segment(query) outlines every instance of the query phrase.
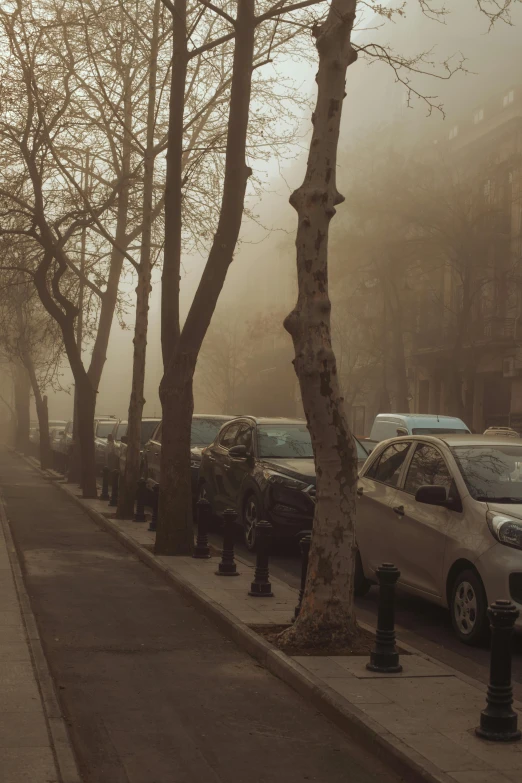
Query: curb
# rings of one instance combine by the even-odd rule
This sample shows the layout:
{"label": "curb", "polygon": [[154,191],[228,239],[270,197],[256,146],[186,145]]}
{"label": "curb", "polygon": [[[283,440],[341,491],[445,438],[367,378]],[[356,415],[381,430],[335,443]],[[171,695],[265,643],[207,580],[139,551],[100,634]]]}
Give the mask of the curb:
{"label": "curb", "polygon": [[82,783],[78,769],[72,745],[55,690],[53,681],[41,641],[35,618],[31,608],[30,600],[26,590],[22,572],[11,532],[3,498],[0,495],[0,523],[5,537],[8,554],[18,596],[21,613],[25,627],[35,675],[40,692],[42,704],[57,768],[61,783]]}
{"label": "curb", "polygon": [[234,616],[179,575],[173,573],[166,565],[122,531],[111,521],[70,492],[60,483],[55,484],[62,492],[86,512],[93,521],[108,532],[141,561],[160,575],[217,625],[219,629],[265,668],[305,698],[353,740],[370,751],[401,776],[404,783],[449,783],[450,778],[419,754],[374,722],[355,706],[344,704],[335,692],[281,651],[275,648]]}

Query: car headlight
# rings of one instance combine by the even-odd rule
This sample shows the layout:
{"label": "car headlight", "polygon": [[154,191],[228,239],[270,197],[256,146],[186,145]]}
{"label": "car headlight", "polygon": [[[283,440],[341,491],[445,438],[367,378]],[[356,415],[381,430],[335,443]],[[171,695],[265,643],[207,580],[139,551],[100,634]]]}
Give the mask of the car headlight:
{"label": "car headlight", "polygon": [[496,540],[505,545],[522,550],[522,520],[518,520],[506,515],[495,512],[487,512],[487,522],[492,533]]}
{"label": "car headlight", "polygon": [[303,489],[307,487],[307,483],[293,478],[289,476],[270,470],[266,470],[262,473],[269,483],[282,486],[293,489]]}

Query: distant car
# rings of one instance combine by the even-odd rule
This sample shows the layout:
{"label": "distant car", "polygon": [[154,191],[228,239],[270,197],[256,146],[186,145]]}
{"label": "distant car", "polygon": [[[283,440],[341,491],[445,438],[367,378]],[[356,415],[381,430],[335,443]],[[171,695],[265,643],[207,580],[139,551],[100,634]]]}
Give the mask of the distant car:
{"label": "distant car", "polygon": [[57,445],[57,449],[60,455],[60,462],[64,470],[67,470],[72,450],[73,434],[73,421],[71,420],[66,423]]}
{"label": "distant car", "polygon": [[483,434],[486,436],[501,437],[505,437],[518,438],[520,437],[519,433],[512,429],[508,427],[489,427]]}
{"label": "distant car", "polygon": [[119,422],[116,418],[104,419],[100,419],[96,418],[94,423],[95,456],[96,468],[100,472],[107,463],[108,458],[107,451],[108,436],[113,438]]}
{"label": "distant car", "polygon": [[[121,475],[125,473],[125,469],[127,454],[127,435],[128,421],[123,421],[119,424],[115,438],[114,445],[115,456],[117,460],[117,463],[115,459],[115,468],[119,470]],[[150,439],[161,420],[158,418],[143,418],[141,424],[140,449],[140,475],[143,475],[144,470],[143,457],[143,450],[146,444]]]}
{"label": "distant car", "polygon": [[471,434],[469,429],[462,420],[456,417],[426,414],[411,414],[383,413],[376,416],[370,433],[369,440],[378,442],[398,436],[413,435]]}
{"label": "distant car", "polygon": [[[226,415],[194,414],[192,419],[191,434],[191,475],[193,499],[197,499],[198,481],[202,450],[212,442],[223,425],[235,417]],[[143,474],[150,488],[159,483],[160,475],[161,446],[162,438],[162,422],[156,428],[151,438],[144,447],[144,470]]]}
{"label": "distant car", "polygon": [[[199,480],[199,495],[208,498],[215,514],[220,515],[229,507],[237,510],[244,534],[245,545],[252,551],[255,547],[255,522],[265,519],[273,524],[275,536],[293,538],[302,531],[311,529],[314,513],[316,482],[315,466],[310,435],[305,421],[298,419],[239,417],[222,428],[214,442],[203,451]],[[355,439],[359,468],[366,462],[369,455],[359,441]]]}
{"label": "distant car", "polygon": [[50,443],[52,454],[54,470],[63,471],[64,467],[60,446],[64,432],[64,427],[54,427],[50,429]]}
{"label": "distant car", "polygon": [[356,535],[359,554],[355,578],[356,593],[363,594],[376,579],[376,570],[384,562],[394,563],[400,571],[399,586],[412,594],[449,609],[455,633],[463,643],[476,644],[483,640],[488,630],[487,606],[498,599],[512,599],[520,613],[516,627],[522,631],[522,444],[514,439],[481,435],[443,435],[437,437],[422,435],[396,438],[380,444],[374,451],[361,472],[358,489]]}

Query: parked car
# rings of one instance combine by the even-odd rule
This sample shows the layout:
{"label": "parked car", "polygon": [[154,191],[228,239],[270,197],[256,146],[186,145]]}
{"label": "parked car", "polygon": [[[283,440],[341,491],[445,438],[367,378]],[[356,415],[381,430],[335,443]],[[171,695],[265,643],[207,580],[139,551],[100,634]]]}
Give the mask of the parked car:
{"label": "parked car", "polygon": [[63,427],[54,427],[50,429],[50,441],[53,463],[53,468],[58,471],[63,471],[64,467],[60,445],[65,431]]}
{"label": "parked car", "polygon": [[[212,442],[223,425],[235,417],[223,415],[194,414],[192,419],[191,434],[191,471],[193,498],[197,498],[198,481],[202,450]],[[148,486],[152,489],[155,484],[159,483],[162,434],[162,423],[160,422],[149,441],[145,444],[143,456],[143,474],[147,481]]]}
{"label": "parked car", "polygon": [[57,445],[57,449],[60,455],[59,460],[64,472],[67,471],[72,450],[73,436],[73,421],[71,420],[66,423],[59,441]]}
{"label": "parked car", "polygon": [[480,435],[444,435],[438,436],[413,436],[393,439],[378,445],[363,468],[358,487],[356,534],[359,555],[356,574],[356,593],[364,593],[375,580],[376,569],[384,562],[393,562],[401,572],[399,585],[409,592],[449,609],[455,633],[466,644],[478,644],[486,637],[488,628],[487,605],[500,598],[511,598],[521,611],[516,627],[522,628],[522,446],[511,439]]}
{"label": "parked car", "polygon": [[518,432],[508,427],[491,427],[486,429],[483,435],[487,436],[519,438],[520,436]]}
{"label": "parked car", "polygon": [[406,414],[384,413],[376,416],[370,433],[369,440],[379,442],[391,438],[404,435],[455,434],[470,434],[470,430],[460,418],[427,414]]}
{"label": "parked car", "polygon": [[[240,417],[223,427],[212,444],[203,451],[199,479],[199,495],[207,497],[211,503],[215,514],[220,515],[227,507],[236,509],[243,529],[246,546],[252,551],[255,547],[255,523],[262,518],[272,523],[277,537],[295,537],[300,531],[311,529],[313,519],[316,479],[311,438],[305,421],[298,419]],[[355,438],[360,468],[365,462],[369,454]]]}
{"label": "parked car", "polygon": [[[128,421],[123,421],[119,424],[114,443],[115,456],[117,460],[115,467],[119,469],[121,476],[125,471],[127,448],[127,435]],[[140,449],[140,456],[141,462],[140,475],[144,474],[143,451],[145,445],[150,439],[162,419],[156,418],[143,418],[141,424]]]}
{"label": "parked car", "polygon": [[114,418],[100,419],[96,418],[94,421],[95,458],[97,470],[101,471],[107,463],[107,446],[109,435],[112,440],[120,420]]}

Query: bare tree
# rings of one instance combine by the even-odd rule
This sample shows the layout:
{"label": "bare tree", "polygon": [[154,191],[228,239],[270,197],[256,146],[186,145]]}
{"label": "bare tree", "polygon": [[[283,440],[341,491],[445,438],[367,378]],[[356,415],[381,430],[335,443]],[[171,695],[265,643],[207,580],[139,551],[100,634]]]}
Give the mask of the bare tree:
{"label": "bare tree", "polygon": [[[292,12],[317,4],[313,2],[263,4],[268,9],[256,16],[256,0],[243,0],[239,3],[224,3],[220,6],[200,1],[194,12],[203,18],[209,13],[215,15],[214,37],[191,49],[192,32],[189,26],[187,0],[163,0],[173,16],[173,74],[171,82],[165,206],[165,247],[162,283],[162,345],[164,373],[160,388],[163,413],[160,494],[160,510],[155,550],[159,554],[183,554],[191,552],[193,547],[190,466],[190,428],[193,409],[193,380],[197,359],[236,247],[243,214],[246,189],[251,170],[246,161],[252,82],[256,57],[260,63],[270,58],[280,20],[285,19],[283,37],[287,40],[296,33],[286,31],[287,24],[291,29]],[[230,83],[223,183],[218,224],[201,280],[184,324],[180,326],[179,287],[183,227],[182,220],[183,192],[183,127],[185,87],[190,60],[205,51],[224,45],[233,40],[232,67]]]}

